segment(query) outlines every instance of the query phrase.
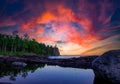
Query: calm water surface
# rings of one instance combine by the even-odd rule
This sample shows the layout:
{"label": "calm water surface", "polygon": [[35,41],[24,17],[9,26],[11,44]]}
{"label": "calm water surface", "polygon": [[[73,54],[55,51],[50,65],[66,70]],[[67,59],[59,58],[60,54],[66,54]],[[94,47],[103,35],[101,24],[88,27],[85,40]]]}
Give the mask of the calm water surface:
{"label": "calm water surface", "polygon": [[14,84],[93,84],[94,80],[94,74],[92,69],[86,69],[70,68],[66,68],[57,66],[41,65],[30,65],[28,66],[27,66],[21,69],[17,69],[12,67],[11,66],[7,67],[4,66],[0,67],[0,82],[8,82]]}
{"label": "calm water surface", "polygon": [[73,56],[75,55],[71,56],[50,56],[47,58],[54,59],[66,59],[73,58],[77,58],[81,56],[75,56],[77,55]]}

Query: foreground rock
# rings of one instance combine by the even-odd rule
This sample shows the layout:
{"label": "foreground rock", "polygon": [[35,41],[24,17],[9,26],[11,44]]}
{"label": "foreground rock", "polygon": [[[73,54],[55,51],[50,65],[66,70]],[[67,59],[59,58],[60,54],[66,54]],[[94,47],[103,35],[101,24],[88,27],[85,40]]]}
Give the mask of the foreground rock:
{"label": "foreground rock", "polygon": [[9,64],[20,65],[21,67],[22,63],[23,62],[27,64],[43,64],[54,65],[58,65],[63,67],[67,67],[82,68],[91,68],[91,64],[92,62],[97,56],[93,56],[83,57],[76,58],[62,59],[50,59],[47,57],[32,56],[3,56],[5,57],[0,57],[0,63]]}
{"label": "foreground rock", "polygon": [[101,78],[105,80],[110,81],[115,84],[120,84],[120,50],[113,50],[109,51],[105,53],[99,57],[95,59],[92,63],[92,66],[94,70],[96,77],[101,79]]}
{"label": "foreground rock", "polygon": [[21,67],[21,68],[26,66],[27,64],[23,62],[14,62],[11,64],[15,67]]}

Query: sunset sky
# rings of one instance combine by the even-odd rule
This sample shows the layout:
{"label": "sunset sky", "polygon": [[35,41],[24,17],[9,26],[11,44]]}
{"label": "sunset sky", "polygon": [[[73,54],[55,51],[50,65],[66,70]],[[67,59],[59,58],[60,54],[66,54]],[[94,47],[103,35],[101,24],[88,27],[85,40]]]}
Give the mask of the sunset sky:
{"label": "sunset sky", "polygon": [[98,55],[103,53],[106,51],[113,49],[120,49],[120,0],[0,0],[0,33],[7,34],[12,34],[12,31],[18,30],[21,36],[25,33],[29,34],[30,38],[34,38],[39,42],[45,43],[49,45],[53,45],[53,46],[57,45],[60,51],[61,55],[94,55],[92,54]]}

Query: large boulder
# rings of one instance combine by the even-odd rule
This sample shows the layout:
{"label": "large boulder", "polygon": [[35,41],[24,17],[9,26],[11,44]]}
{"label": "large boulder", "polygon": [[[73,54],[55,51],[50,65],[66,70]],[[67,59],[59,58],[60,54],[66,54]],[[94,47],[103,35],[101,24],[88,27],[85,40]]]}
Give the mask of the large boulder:
{"label": "large boulder", "polygon": [[105,79],[105,80],[113,82],[111,83],[120,84],[120,50],[112,50],[110,51],[109,51],[98,57],[92,62],[92,66],[95,73],[95,76],[99,78]]}

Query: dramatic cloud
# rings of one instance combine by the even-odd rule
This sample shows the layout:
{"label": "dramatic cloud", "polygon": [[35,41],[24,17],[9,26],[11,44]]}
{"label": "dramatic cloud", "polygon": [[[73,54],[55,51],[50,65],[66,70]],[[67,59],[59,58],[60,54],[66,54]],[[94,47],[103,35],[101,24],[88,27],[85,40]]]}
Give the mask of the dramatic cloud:
{"label": "dramatic cloud", "polygon": [[[115,10],[119,15],[120,11],[119,12],[120,1],[118,0],[11,0],[1,0],[0,3],[0,32],[3,33],[9,33],[15,30],[18,30],[20,34],[28,33],[29,34],[31,38],[35,38],[38,42],[42,42],[53,45],[57,44],[60,50],[61,54],[81,54],[81,53],[86,51],[86,52],[90,49],[101,48],[102,45],[99,44],[97,47],[96,43],[102,43],[105,45],[111,43],[109,39],[109,41],[104,41],[115,36],[119,36],[116,38],[119,38],[120,28],[120,21],[115,19],[117,16]],[[118,42],[119,42],[118,39],[114,39],[113,43]],[[114,21],[111,19],[113,17]]]}

